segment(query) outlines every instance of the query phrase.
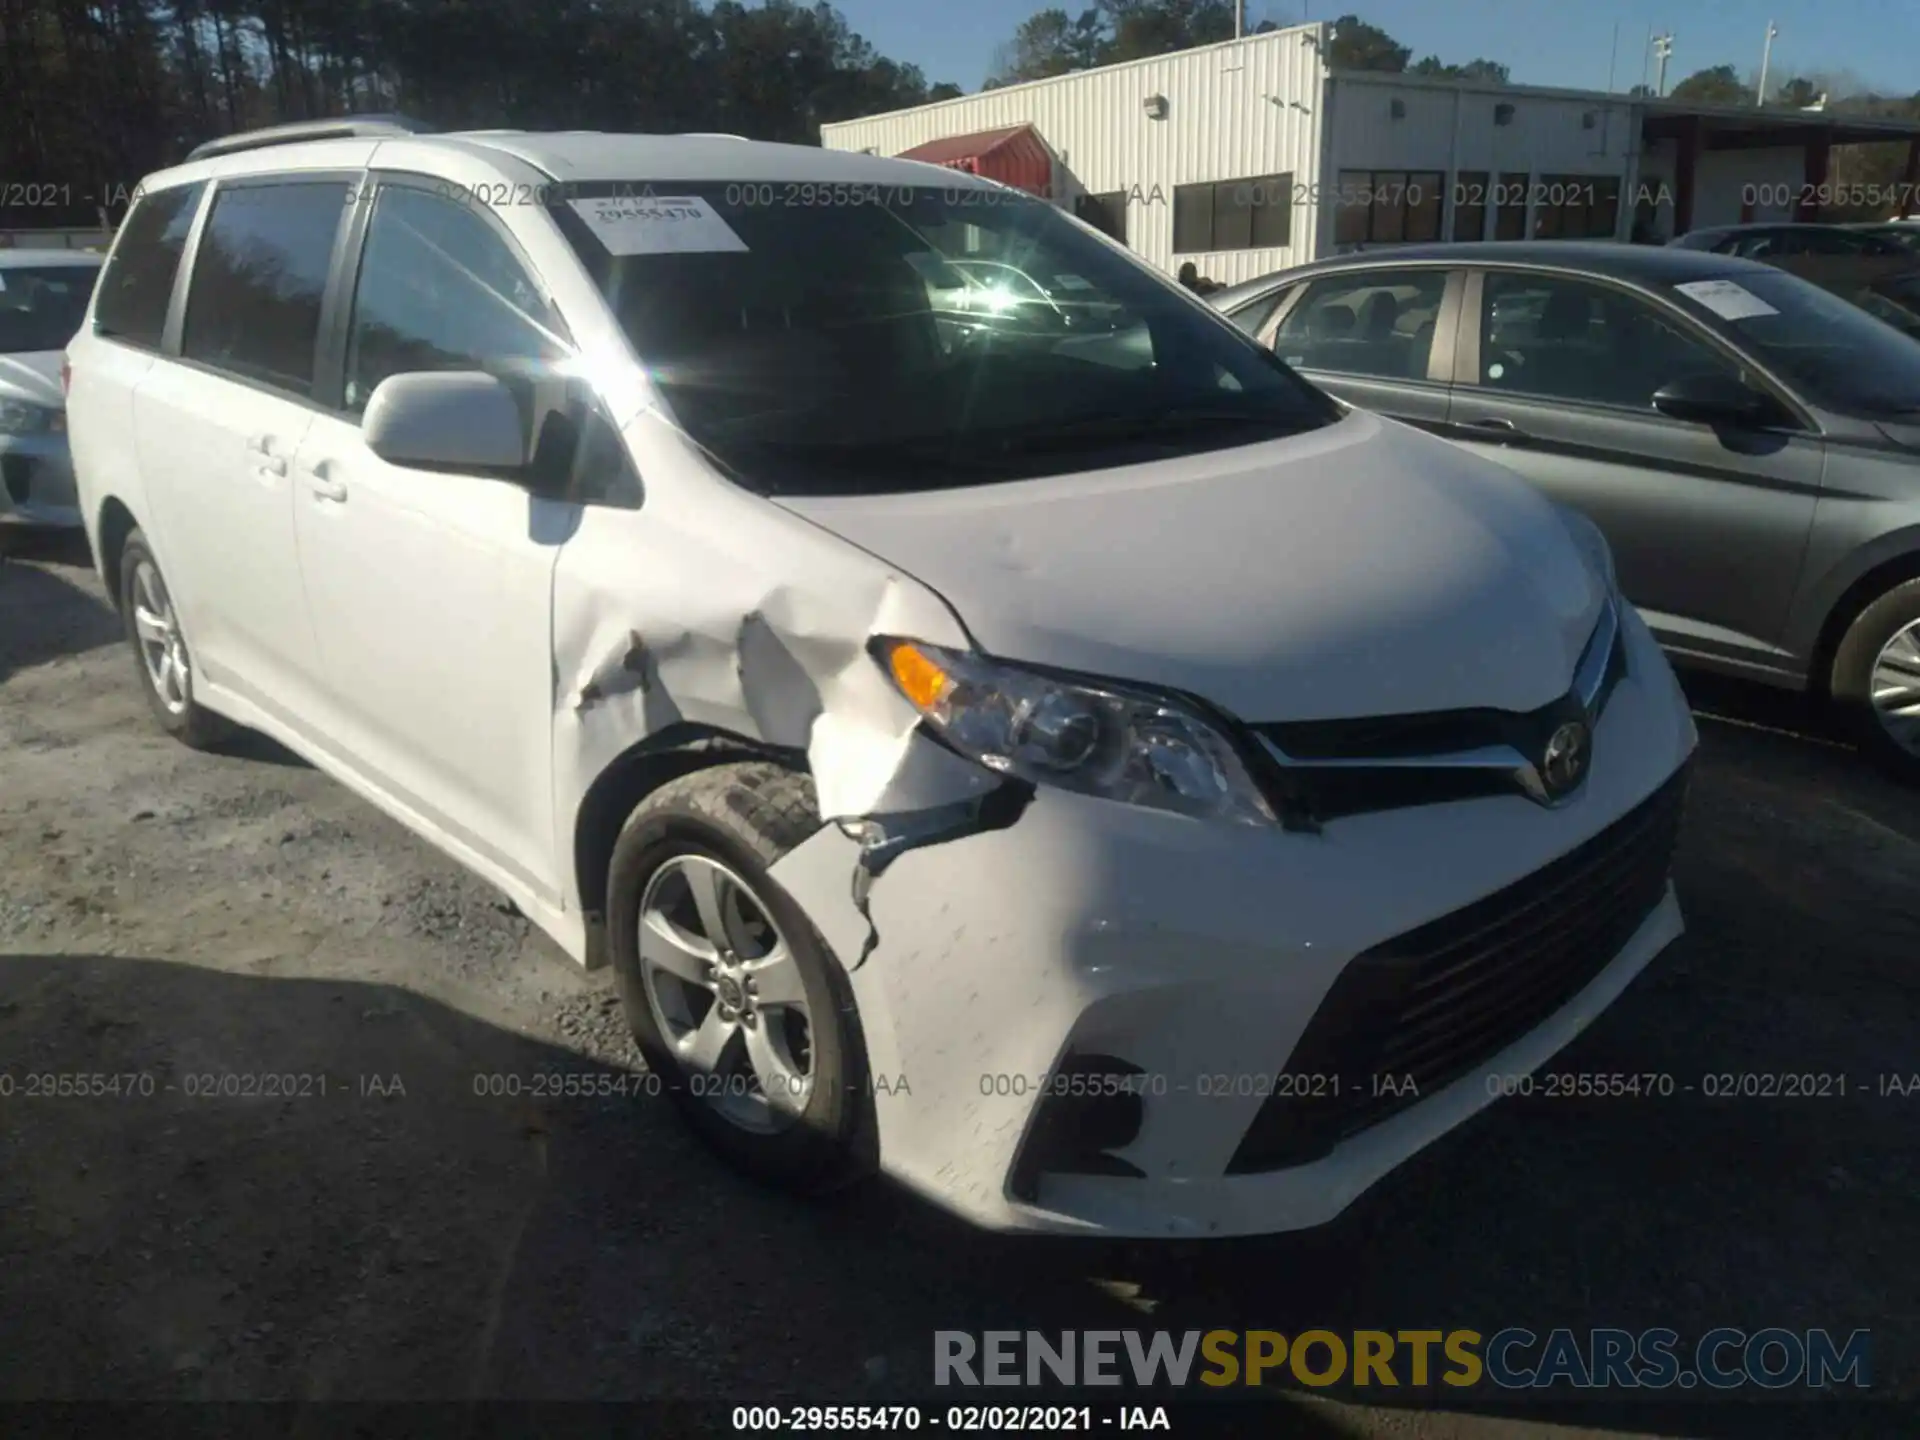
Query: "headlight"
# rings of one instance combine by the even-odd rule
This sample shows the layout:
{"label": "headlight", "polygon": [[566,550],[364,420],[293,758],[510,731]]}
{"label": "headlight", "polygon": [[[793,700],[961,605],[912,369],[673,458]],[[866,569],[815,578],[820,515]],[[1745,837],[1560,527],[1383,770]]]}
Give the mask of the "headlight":
{"label": "headlight", "polygon": [[50,428],[57,410],[20,400],[0,399],[0,434],[25,435],[42,433]]}
{"label": "headlight", "polygon": [[1246,770],[1233,744],[1212,724],[1172,698],[1130,685],[1072,681],[972,654],[900,639],[882,639],[876,644],[877,657],[903,695],[950,745],[981,765],[1007,775],[1133,805],[1247,824],[1274,824],[1275,814]]}
{"label": "headlight", "polygon": [[1562,507],[1562,517],[1574,539],[1593,567],[1603,578],[1609,592],[1617,592],[1618,587],[1613,556],[1605,536],[1595,524],[1577,511]]}

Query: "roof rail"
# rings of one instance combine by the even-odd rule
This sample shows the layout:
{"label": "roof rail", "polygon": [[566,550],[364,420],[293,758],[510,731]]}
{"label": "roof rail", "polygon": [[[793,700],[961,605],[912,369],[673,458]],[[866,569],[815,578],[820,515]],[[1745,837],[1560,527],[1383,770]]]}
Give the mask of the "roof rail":
{"label": "roof rail", "polygon": [[278,145],[325,139],[407,135],[432,133],[432,127],[404,116],[389,114],[349,116],[289,123],[233,134],[203,143],[189,152],[187,160],[192,161]]}
{"label": "roof rail", "polygon": [[722,139],[746,142],[748,137],[730,133],[718,132],[681,132],[677,138],[695,138]]}

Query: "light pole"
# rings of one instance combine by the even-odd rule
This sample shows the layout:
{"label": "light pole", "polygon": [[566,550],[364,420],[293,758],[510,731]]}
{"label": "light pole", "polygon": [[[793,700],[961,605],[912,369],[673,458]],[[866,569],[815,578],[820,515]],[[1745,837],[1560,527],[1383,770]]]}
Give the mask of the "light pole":
{"label": "light pole", "polygon": [[1771,44],[1778,33],[1777,26],[1769,20],[1764,44],[1762,64],[1760,68],[1756,97],[1756,105],[1764,106],[1770,61]]}
{"label": "light pole", "polygon": [[1234,35],[1236,39],[1242,38],[1244,31],[1244,18],[1245,0],[1235,0],[1234,13]]}
{"label": "light pole", "polygon": [[1671,33],[1662,33],[1653,39],[1653,52],[1657,60],[1655,91],[1656,97],[1665,98],[1665,80],[1668,62],[1672,54],[1673,44],[1673,37]]}

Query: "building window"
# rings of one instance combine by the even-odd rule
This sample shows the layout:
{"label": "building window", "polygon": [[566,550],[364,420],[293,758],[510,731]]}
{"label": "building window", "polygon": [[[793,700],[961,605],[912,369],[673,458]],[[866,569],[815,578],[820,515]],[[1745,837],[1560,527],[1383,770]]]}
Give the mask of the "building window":
{"label": "building window", "polygon": [[1174,187],[1174,252],[1190,253],[1283,247],[1290,243],[1291,202],[1293,186],[1291,173]]}
{"label": "building window", "polygon": [[1496,179],[1490,190],[1495,211],[1495,227],[1494,238],[1501,241],[1522,240],[1527,237],[1527,212],[1531,177],[1527,173],[1503,174]]}
{"label": "building window", "polygon": [[1614,236],[1619,216],[1620,179],[1612,176],[1552,175],[1543,177],[1533,186],[1535,238],[1553,239],[1609,239]]}
{"label": "building window", "polygon": [[1441,238],[1445,176],[1439,172],[1375,171],[1342,170],[1335,196],[1335,243],[1349,245],[1433,241]]}
{"label": "building window", "polygon": [[1127,193],[1123,190],[1093,194],[1082,194],[1075,201],[1075,213],[1078,218],[1123,244],[1127,242],[1126,227],[1126,209]]}
{"label": "building window", "polygon": [[1455,177],[1453,192],[1454,215],[1451,238],[1456,241],[1479,241],[1485,238],[1491,176],[1488,172],[1458,172]]}

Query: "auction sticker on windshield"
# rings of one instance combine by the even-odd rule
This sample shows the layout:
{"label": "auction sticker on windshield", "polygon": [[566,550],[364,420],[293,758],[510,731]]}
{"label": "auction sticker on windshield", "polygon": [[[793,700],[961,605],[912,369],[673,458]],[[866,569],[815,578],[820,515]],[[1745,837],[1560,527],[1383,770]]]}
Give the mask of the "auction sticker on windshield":
{"label": "auction sticker on windshield", "polygon": [[1778,310],[1733,280],[1704,280],[1677,284],[1675,290],[1693,299],[1724,319],[1732,321],[1778,314]]}
{"label": "auction sticker on windshield", "polygon": [[744,252],[748,248],[728,223],[700,196],[648,196],[577,200],[569,202],[612,256],[682,253]]}

